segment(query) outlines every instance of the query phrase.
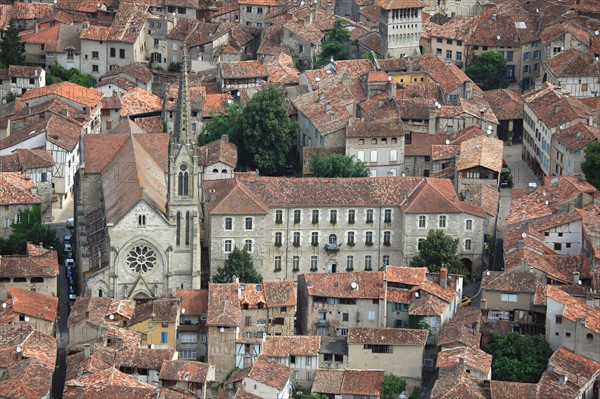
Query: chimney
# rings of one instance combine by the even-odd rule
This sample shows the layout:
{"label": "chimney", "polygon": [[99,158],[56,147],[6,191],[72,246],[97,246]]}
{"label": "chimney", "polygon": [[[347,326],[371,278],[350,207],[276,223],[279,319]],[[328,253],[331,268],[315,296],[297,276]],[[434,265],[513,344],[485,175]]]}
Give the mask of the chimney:
{"label": "chimney", "polygon": [[214,189],[209,189],[209,202],[215,202],[216,200],[216,190]]}
{"label": "chimney", "polygon": [[436,111],[434,110],[429,110],[428,132],[428,134],[432,135],[436,134],[437,116]]}
{"label": "chimney", "polygon": [[89,344],[84,344],[84,349],[83,351],[84,355],[84,359],[88,359],[90,357],[91,353],[91,349]]}
{"label": "chimney", "polygon": [[440,286],[443,288],[447,288],[448,272],[448,271],[447,267],[443,266],[442,266],[440,270]]}
{"label": "chimney", "polygon": [[221,137],[222,140],[226,142],[229,142],[229,135],[227,134],[223,134]]}
{"label": "chimney", "polygon": [[37,21],[36,21],[34,25],[34,32],[37,34],[39,30],[39,25]]}
{"label": "chimney", "polygon": [[520,240],[518,240],[517,245],[517,250],[524,249],[525,245],[524,240],[522,239]]}
{"label": "chimney", "polygon": [[560,105],[555,105],[554,110],[554,114],[557,114],[561,112],[562,108]]}
{"label": "chimney", "polygon": [[575,210],[575,202],[569,202],[568,207],[568,211],[571,212]]}
{"label": "chimney", "polygon": [[579,285],[580,279],[580,272],[574,272],[572,273],[573,279],[573,284],[575,285]]}
{"label": "chimney", "polygon": [[21,111],[23,106],[22,101],[23,100],[19,97],[15,99],[15,111],[17,112]]}
{"label": "chimney", "polygon": [[388,78],[389,90],[389,94],[392,99],[395,99],[397,94],[397,83],[390,77]]}
{"label": "chimney", "polygon": [[321,91],[319,92],[318,101],[325,101],[326,97],[324,92]]}
{"label": "chimney", "polygon": [[480,301],[480,306],[481,310],[486,310],[487,308],[487,299],[482,298]]}
{"label": "chimney", "polygon": [[589,115],[588,120],[588,124],[589,126],[593,126],[593,115]]}
{"label": "chimney", "polygon": [[586,292],[586,296],[585,300],[586,304],[590,306],[594,306],[594,295],[591,288]]}

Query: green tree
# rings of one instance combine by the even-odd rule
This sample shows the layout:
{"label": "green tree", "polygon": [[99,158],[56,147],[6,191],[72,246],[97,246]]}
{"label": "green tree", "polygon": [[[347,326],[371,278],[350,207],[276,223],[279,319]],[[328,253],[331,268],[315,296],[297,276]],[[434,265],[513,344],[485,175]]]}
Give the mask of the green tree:
{"label": "green tree", "polygon": [[589,183],[599,190],[600,190],[600,141],[598,141],[588,145],[585,149],[585,158],[581,165],[581,169]]}
{"label": "green tree", "polygon": [[406,388],[407,384],[404,378],[398,376],[393,374],[385,374],[383,384],[381,390],[381,399],[396,399]]}
{"label": "green tree", "polygon": [[180,62],[171,62],[170,64],[169,62],[168,68],[167,68],[169,72],[180,72],[181,70],[181,66],[182,66]]}
{"label": "green tree", "polygon": [[321,43],[321,51],[319,54],[316,66],[321,67],[329,63],[332,57],[335,60],[345,60],[353,58],[350,49],[350,35],[348,29],[343,26],[346,21],[340,17],[334,24],[333,28],[325,33],[323,41]]}
{"label": "green tree", "polygon": [[6,238],[0,238],[0,254],[4,255],[13,254],[25,254],[27,242],[36,243],[34,244],[42,243],[45,248],[55,248],[61,256],[62,250],[61,244],[56,236],[54,231],[42,223],[41,218],[41,207],[35,206],[30,209],[23,210],[21,213],[21,221],[13,225],[11,235]]}
{"label": "green tree", "polygon": [[368,177],[370,173],[366,164],[352,157],[342,154],[328,154],[324,155],[318,154],[314,154],[311,158],[310,168],[315,177],[343,178],[352,177]]}
{"label": "green tree", "polygon": [[222,268],[218,268],[216,274],[213,278],[213,282],[220,283],[227,283],[233,281],[233,276],[239,277],[239,283],[260,283],[263,278],[256,270],[254,267],[251,255],[246,250],[241,250],[236,247],[229,255]]}
{"label": "green tree", "polygon": [[229,135],[231,138],[235,135],[241,113],[241,103],[234,103],[228,105],[227,109],[211,116],[211,120],[210,123],[204,125],[202,131],[198,136],[198,145],[203,145],[219,139],[225,134]]}
{"label": "green tree", "polygon": [[16,98],[22,97],[21,96],[21,94],[17,94],[11,91],[9,91],[9,92],[4,98],[4,99],[6,102],[7,103],[14,102]]}
{"label": "green tree", "polygon": [[284,175],[287,161],[290,157],[291,152],[298,128],[297,124],[290,119],[288,108],[282,92],[276,88],[272,86],[258,91],[247,103],[242,110],[233,135],[233,141],[238,147],[238,165],[242,168],[259,169],[262,175]]}
{"label": "green tree", "polygon": [[466,68],[465,72],[482,90],[492,90],[507,87],[507,65],[503,57],[499,52],[492,50],[483,53],[476,57],[474,61]]}
{"label": "green tree", "polygon": [[11,65],[23,65],[25,62],[25,57],[24,46],[20,41],[19,34],[14,19],[10,19],[9,26],[0,44],[0,63],[6,68]]}
{"label": "green tree", "polygon": [[48,85],[65,81],[67,81],[86,87],[92,87],[94,78],[90,75],[84,75],[80,73],[80,71],[75,68],[66,69],[56,62],[51,65],[50,72],[46,77],[46,81]]}
{"label": "green tree", "polygon": [[421,267],[425,266],[432,272],[437,272],[444,265],[448,268],[448,272],[452,273],[468,275],[468,271],[464,267],[457,253],[459,243],[459,239],[454,239],[445,234],[443,230],[437,230],[433,229],[429,231],[426,239],[420,242],[419,248],[419,254],[410,261],[410,266],[415,267]]}
{"label": "green tree", "polygon": [[419,387],[414,387],[413,390],[410,395],[408,399],[419,399],[420,397],[420,391]]}
{"label": "green tree", "polygon": [[536,383],[546,369],[548,361],[553,352],[549,345],[543,337],[535,336],[525,336],[515,332],[508,334],[493,334],[489,344],[484,350],[492,355],[492,378],[496,380],[531,383]]}

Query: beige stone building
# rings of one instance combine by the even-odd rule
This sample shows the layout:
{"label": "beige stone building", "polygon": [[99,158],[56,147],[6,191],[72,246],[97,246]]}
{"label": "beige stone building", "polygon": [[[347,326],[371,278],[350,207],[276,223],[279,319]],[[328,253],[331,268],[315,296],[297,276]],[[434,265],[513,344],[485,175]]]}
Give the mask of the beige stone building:
{"label": "beige stone building", "polygon": [[418,252],[418,241],[425,238],[429,229],[440,228],[461,241],[460,257],[474,274],[478,273],[483,249],[483,230],[484,214],[480,207],[459,201],[449,180],[402,177],[335,179],[296,179],[255,177],[248,175],[236,175],[235,179],[223,181],[208,181],[204,183],[205,222],[208,239],[211,243],[209,250],[211,273],[215,273],[235,247],[244,248],[252,255],[255,267],[267,279],[296,279],[297,274],[305,272],[333,272],[361,270],[378,270],[387,264],[407,264]]}
{"label": "beige stone building", "polygon": [[319,353],[321,345],[321,336],[270,336],[265,340],[262,356],[272,359],[291,368],[293,371],[291,379],[293,383],[306,389],[310,389],[314,379],[316,370],[320,368],[319,361]]}
{"label": "beige stone building", "polygon": [[58,258],[55,250],[48,250],[29,243],[27,243],[27,255],[3,255],[0,259],[0,298],[6,298],[7,292],[11,287],[53,296],[57,296],[57,280],[59,272]]}
{"label": "beige stone building", "polygon": [[[411,391],[413,386],[420,386],[423,360],[428,331],[420,329],[384,328],[372,328],[350,327],[348,338],[348,369],[383,369],[386,373],[398,375],[406,379],[408,386],[407,391]],[[401,363],[391,359],[402,359]]]}
{"label": "beige stone building", "polygon": [[2,306],[0,310],[0,318],[2,326],[6,325],[23,326],[31,326],[34,330],[39,331],[47,335],[54,336],[55,332],[55,327],[58,305],[58,297],[25,289],[13,287],[8,290],[8,300],[0,299]]}
{"label": "beige stone building", "polygon": [[486,184],[494,189],[498,189],[500,180],[500,174],[502,170],[504,149],[504,143],[496,138],[479,136],[462,142],[461,144],[460,155],[456,166],[457,180],[457,189],[459,192],[471,185],[478,184]]}
{"label": "beige stone building", "polygon": [[23,212],[31,210],[35,206],[41,206],[41,200],[37,193],[36,186],[29,176],[13,171],[15,172],[0,172],[0,186],[2,190],[2,195],[0,198],[0,219],[2,222],[2,227],[0,234],[3,238],[11,235],[13,225],[22,222]]}
{"label": "beige stone building", "polygon": [[381,37],[381,43],[380,58],[394,58],[408,56],[412,56],[420,54],[419,44],[422,27],[422,11],[425,6],[423,2],[416,0],[403,2],[395,0],[388,0],[380,3],[381,11],[379,25],[379,30]]}

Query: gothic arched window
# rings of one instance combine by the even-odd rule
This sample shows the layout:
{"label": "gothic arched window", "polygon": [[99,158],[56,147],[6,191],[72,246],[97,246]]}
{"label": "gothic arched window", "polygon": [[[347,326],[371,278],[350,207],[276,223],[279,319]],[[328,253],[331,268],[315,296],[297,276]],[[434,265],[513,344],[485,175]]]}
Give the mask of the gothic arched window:
{"label": "gothic arched window", "polygon": [[188,196],[189,190],[189,179],[188,170],[187,172],[188,167],[186,164],[182,164],[179,168],[178,181],[178,195],[183,196]]}
{"label": "gothic arched window", "polygon": [[178,212],[176,218],[176,245],[178,246],[180,245],[181,221],[181,214],[182,213]]}
{"label": "gothic arched window", "polygon": [[185,244],[186,246],[190,244],[190,238],[191,222],[190,211],[186,212],[186,221],[185,240]]}

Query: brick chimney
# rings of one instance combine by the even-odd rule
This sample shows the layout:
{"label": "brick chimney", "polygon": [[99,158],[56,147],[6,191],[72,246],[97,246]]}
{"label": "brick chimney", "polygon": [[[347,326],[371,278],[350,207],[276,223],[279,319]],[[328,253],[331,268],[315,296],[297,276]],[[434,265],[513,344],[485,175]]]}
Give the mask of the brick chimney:
{"label": "brick chimney", "polygon": [[21,111],[23,107],[22,100],[21,98],[16,98],[15,101],[15,111],[17,112]]}
{"label": "brick chimney", "polygon": [[580,277],[580,272],[574,272],[572,273],[573,279],[573,284],[575,285],[579,285]]}
{"label": "brick chimney", "polygon": [[447,288],[448,272],[448,271],[447,267],[443,266],[440,270],[440,286],[443,288]]}

